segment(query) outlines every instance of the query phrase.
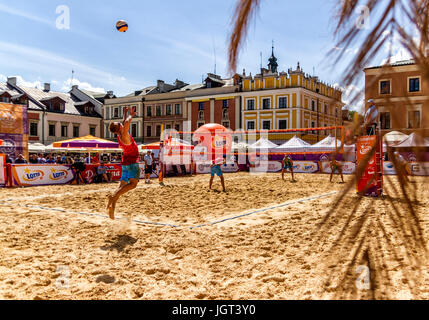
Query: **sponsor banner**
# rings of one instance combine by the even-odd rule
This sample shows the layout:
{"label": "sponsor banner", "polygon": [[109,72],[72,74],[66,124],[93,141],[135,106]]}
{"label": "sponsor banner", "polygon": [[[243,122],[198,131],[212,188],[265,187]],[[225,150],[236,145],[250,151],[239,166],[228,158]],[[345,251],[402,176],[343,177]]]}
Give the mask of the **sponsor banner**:
{"label": "sponsor banner", "polygon": [[[98,165],[88,164],[86,164],[85,170],[82,174],[83,177],[88,184],[93,183],[97,175],[97,171]],[[112,181],[119,181],[122,173],[121,165],[119,164],[105,164],[105,165],[107,169],[107,173],[110,173],[112,176]]]}
{"label": "sponsor banner", "polygon": [[208,153],[207,147],[199,146],[195,146],[195,147],[193,150],[192,157],[194,162],[203,162],[208,160],[208,156],[207,151]]}
{"label": "sponsor banner", "polygon": [[[372,183],[368,185],[368,188],[365,195],[373,195],[377,194],[378,184],[375,176],[377,171],[377,156],[375,151],[373,155],[370,159],[368,163],[362,176],[358,182],[357,187],[357,192],[363,192],[367,186],[368,182],[373,179]],[[377,136],[366,136],[359,139],[357,145],[357,163],[359,164],[365,158],[368,153],[370,153],[373,147],[376,146],[377,140]]]}
{"label": "sponsor banner", "polygon": [[5,156],[0,154],[0,187],[4,186],[6,184],[5,179],[5,165],[4,167],[5,160]]}
{"label": "sponsor banner", "polygon": [[19,186],[36,186],[47,185],[64,184],[68,183],[73,180],[74,176],[72,171],[69,166],[56,165],[12,165],[12,173],[16,183]]}
{"label": "sponsor banner", "polygon": [[4,103],[0,103],[0,133],[9,134],[28,134],[27,113],[27,109],[25,106],[9,104]]}
{"label": "sponsor banner", "polygon": [[429,162],[411,162],[408,164],[411,175],[420,176],[429,176]]}
{"label": "sponsor banner", "polygon": [[308,161],[293,161],[293,167],[294,173],[315,173],[319,171],[319,168],[317,163],[316,162]]}
{"label": "sponsor banner", "polygon": [[[356,169],[356,165],[354,162],[344,161],[345,162],[336,161],[341,164],[342,164],[342,170],[343,174],[354,174]],[[323,161],[325,162],[320,162],[321,169],[320,169],[322,173],[325,173],[330,174],[331,172],[330,162],[328,161]]]}
{"label": "sponsor banner", "polygon": [[250,172],[254,173],[271,172],[280,172],[282,169],[282,163],[278,161],[257,161],[254,166],[250,167]]}
{"label": "sponsor banner", "polygon": [[[196,173],[199,174],[210,174],[211,172],[211,162],[197,162],[196,165]],[[237,163],[228,163],[226,164],[221,166],[222,172],[227,173],[234,173],[239,171],[239,167]]]}
{"label": "sponsor banner", "polygon": [[384,161],[383,164],[383,171],[384,175],[396,175],[396,171],[393,162],[388,161]]}

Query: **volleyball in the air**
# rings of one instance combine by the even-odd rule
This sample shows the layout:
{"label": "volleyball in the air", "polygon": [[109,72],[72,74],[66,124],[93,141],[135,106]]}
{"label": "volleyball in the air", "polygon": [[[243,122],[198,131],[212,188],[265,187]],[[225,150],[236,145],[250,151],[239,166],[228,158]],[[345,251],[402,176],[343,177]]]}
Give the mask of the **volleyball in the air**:
{"label": "volleyball in the air", "polygon": [[126,32],[128,29],[128,25],[126,21],[122,20],[121,20],[117,22],[116,27],[119,32]]}

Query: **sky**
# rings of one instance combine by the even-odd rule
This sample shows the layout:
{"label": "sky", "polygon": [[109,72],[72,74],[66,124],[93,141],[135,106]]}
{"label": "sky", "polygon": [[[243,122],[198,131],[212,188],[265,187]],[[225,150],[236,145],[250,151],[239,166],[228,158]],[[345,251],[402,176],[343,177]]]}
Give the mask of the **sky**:
{"label": "sky", "polygon": [[[224,77],[228,77],[227,62],[228,37],[232,29],[232,16],[236,0],[203,1],[199,0],[162,0],[158,1],[140,0],[117,1],[105,0],[24,0],[12,1],[0,0],[0,28],[3,32],[0,38],[0,81],[5,81],[7,77],[16,76],[20,85],[42,87],[44,82],[51,83],[52,90],[67,92],[73,83],[84,89],[103,92],[111,90],[118,96],[123,96],[147,86],[154,85],[158,79],[171,83],[178,79],[190,84],[201,83],[203,76],[214,72],[216,63],[216,73]],[[237,72],[259,73],[262,51],[262,64],[266,67],[274,40],[274,51],[279,63],[279,72],[296,67],[298,60],[305,73],[317,75],[321,81],[344,88],[343,102],[347,103],[351,95],[363,88],[364,73],[355,85],[344,87],[341,80],[348,62],[357,52],[357,48],[345,48],[345,59],[335,67],[326,55],[335,45],[333,17],[335,0],[315,0],[297,1],[281,0],[261,0],[261,6],[250,27],[246,41],[240,53]],[[128,21],[129,30],[122,34],[114,28],[118,20]],[[392,55],[401,60],[407,58],[401,48],[395,47]],[[373,64],[381,64],[383,56],[379,56]],[[360,103],[349,108],[360,111]],[[68,10],[70,19],[64,19]]]}

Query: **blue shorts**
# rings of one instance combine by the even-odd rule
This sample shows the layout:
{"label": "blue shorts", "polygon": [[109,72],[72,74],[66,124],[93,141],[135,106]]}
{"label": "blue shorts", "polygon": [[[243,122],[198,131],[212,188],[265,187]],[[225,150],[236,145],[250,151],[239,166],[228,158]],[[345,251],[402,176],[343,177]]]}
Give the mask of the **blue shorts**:
{"label": "blue shorts", "polygon": [[218,165],[211,167],[211,176],[214,177],[215,175],[215,174],[220,177],[223,176],[223,173],[220,166]]}
{"label": "blue shorts", "polygon": [[288,169],[292,170],[292,164],[290,163],[285,163],[284,168],[284,170],[288,170]]}
{"label": "blue shorts", "polygon": [[135,179],[139,180],[140,176],[140,171],[139,164],[135,163],[137,164],[126,165],[128,166],[122,165],[122,172],[121,179],[119,180],[129,183],[130,178],[131,179]]}

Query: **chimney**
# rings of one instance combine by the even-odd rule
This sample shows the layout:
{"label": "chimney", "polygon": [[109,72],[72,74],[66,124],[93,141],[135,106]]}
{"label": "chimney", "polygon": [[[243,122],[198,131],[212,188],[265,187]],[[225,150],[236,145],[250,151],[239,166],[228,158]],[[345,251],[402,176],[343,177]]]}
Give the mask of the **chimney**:
{"label": "chimney", "polygon": [[[74,89],[78,89],[78,85],[73,85],[72,87],[72,91]],[[45,91],[46,89],[46,83],[45,85]]]}
{"label": "chimney", "polygon": [[157,80],[157,86],[161,92],[164,91],[164,86],[165,82],[162,80]]}
{"label": "chimney", "polygon": [[49,92],[50,90],[50,83],[44,83],[44,90],[45,92]]}
{"label": "chimney", "polygon": [[113,96],[113,91],[107,91],[107,95],[109,95]]}
{"label": "chimney", "polygon": [[7,79],[7,83],[13,86],[16,86],[17,84],[17,78],[15,77],[8,77]]}

